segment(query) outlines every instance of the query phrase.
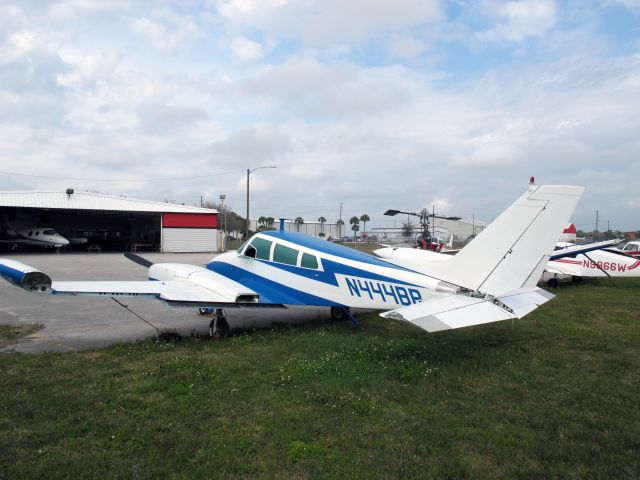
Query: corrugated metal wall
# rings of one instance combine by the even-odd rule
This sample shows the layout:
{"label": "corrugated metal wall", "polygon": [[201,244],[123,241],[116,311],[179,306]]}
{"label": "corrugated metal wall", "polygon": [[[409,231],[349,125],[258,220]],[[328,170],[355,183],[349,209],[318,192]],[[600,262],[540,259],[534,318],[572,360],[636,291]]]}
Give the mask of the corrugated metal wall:
{"label": "corrugated metal wall", "polygon": [[162,252],[184,253],[203,252],[214,252],[218,250],[217,233],[217,229],[211,228],[162,228]]}

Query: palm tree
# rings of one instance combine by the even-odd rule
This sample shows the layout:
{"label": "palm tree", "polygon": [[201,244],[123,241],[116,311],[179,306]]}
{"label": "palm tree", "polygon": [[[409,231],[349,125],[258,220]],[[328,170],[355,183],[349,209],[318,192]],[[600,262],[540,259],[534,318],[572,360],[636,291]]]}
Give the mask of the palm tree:
{"label": "palm tree", "polygon": [[402,236],[405,237],[411,237],[413,233],[413,225],[409,222],[402,224]]}
{"label": "palm tree", "polygon": [[356,242],[357,234],[358,229],[359,231],[359,224],[360,220],[357,216],[353,216],[348,222],[352,225],[351,229],[353,230],[354,234],[354,243]]}
{"label": "palm tree", "polygon": [[323,237],[324,237],[324,230],[323,232],[324,223],[327,221],[325,217],[321,216],[318,218],[318,222],[320,222],[321,228],[320,236]]}
{"label": "palm tree", "polygon": [[257,221],[257,230],[259,231],[264,230],[266,221],[266,217],[262,216],[260,216]]}
{"label": "palm tree", "polygon": [[273,217],[266,217],[265,222],[266,226],[269,228],[273,228],[275,220]]}
{"label": "palm tree", "polygon": [[360,217],[360,221],[364,222],[363,223],[363,237],[366,236],[366,222],[370,221],[370,217],[365,213]]}
{"label": "palm tree", "polygon": [[342,226],[344,225],[344,221],[342,219],[338,219],[336,223],[339,229],[339,235],[337,236],[341,237],[342,235]]}
{"label": "palm tree", "polygon": [[299,232],[300,231],[300,227],[303,223],[304,225],[304,219],[303,221],[302,217],[296,217],[294,221],[296,223],[297,227],[297,231]]}

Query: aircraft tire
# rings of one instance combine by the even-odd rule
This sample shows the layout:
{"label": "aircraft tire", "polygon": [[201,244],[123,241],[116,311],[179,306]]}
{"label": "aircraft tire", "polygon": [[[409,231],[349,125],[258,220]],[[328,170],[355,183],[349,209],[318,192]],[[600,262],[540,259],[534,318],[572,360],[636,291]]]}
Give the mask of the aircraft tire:
{"label": "aircraft tire", "polygon": [[344,309],[340,307],[331,307],[331,316],[332,320],[337,321],[344,321],[347,317],[346,313]]}
{"label": "aircraft tire", "polygon": [[[230,327],[226,319],[220,316],[217,320],[217,326],[215,317],[210,323],[209,328],[209,332],[210,338],[214,341],[219,341],[229,337],[230,333]],[[216,328],[214,331],[214,327]]]}
{"label": "aircraft tire", "polygon": [[558,288],[559,284],[558,279],[556,278],[552,278],[547,281],[547,286],[550,288]]}

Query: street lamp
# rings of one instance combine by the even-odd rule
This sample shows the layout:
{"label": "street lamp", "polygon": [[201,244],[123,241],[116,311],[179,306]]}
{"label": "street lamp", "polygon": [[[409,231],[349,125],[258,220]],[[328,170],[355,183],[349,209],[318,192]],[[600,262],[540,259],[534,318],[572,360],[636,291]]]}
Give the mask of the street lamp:
{"label": "street lamp", "polygon": [[247,222],[246,235],[247,239],[249,235],[250,223],[249,215],[250,193],[250,174],[255,171],[261,169],[273,169],[278,168],[275,166],[262,166],[251,169],[247,169],[247,177],[246,208],[246,218]]}

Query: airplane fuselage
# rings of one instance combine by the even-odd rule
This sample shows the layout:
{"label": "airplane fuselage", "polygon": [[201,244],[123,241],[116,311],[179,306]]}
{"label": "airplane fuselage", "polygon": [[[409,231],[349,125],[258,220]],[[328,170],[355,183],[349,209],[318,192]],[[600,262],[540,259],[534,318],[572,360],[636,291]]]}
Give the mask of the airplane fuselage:
{"label": "airplane fuselage", "polygon": [[262,302],[293,305],[340,306],[389,310],[419,303],[434,295],[435,290],[441,282],[426,275],[393,265],[378,258],[353,249],[298,234],[286,232],[265,232],[254,237],[237,252],[227,252],[213,259],[206,268],[244,285],[258,293]]}
{"label": "airplane fuselage", "polygon": [[51,228],[29,228],[20,230],[8,232],[10,239],[2,241],[6,243],[15,243],[48,247],[60,248],[69,244],[69,240],[64,237]]}

